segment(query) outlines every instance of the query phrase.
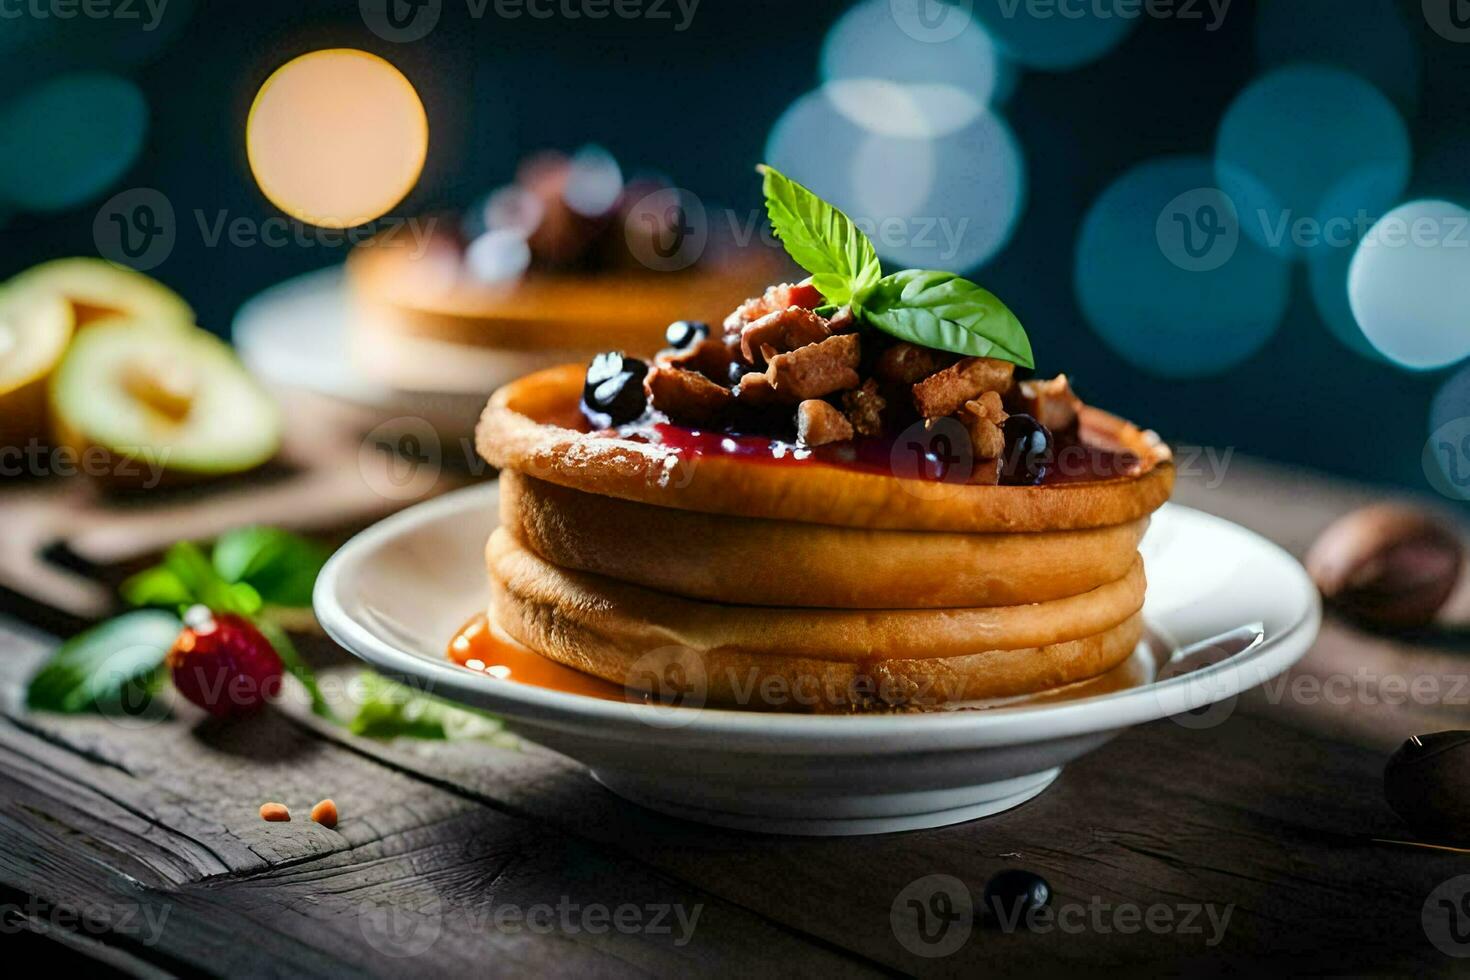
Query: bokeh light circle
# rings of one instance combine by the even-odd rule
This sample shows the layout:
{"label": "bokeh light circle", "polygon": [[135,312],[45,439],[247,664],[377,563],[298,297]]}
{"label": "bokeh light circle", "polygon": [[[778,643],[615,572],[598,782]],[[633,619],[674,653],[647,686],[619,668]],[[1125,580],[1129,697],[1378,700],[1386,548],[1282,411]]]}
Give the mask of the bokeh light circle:
{"label": "bokeh light circle", "polygon": [[1022,0],[1013,3],[985,0],[974,7],[974,14],[1008,58],[1031,68],[1054,71],[1072,70],[1097,60],[1121,42],[1131,32],[1142,13],[1142,7],[1113,3],[1028,3]]}
{"label": "bokeh light circle", "polygon": [[1402,193],[1410,174],[1411,154],[1407,128],[1393,104],[1371,84],[1356,75],[1325,65],[1295,65],[1270,72],[1237,96],[1221,121],[1216,144],[1217,183],[1237,204],[1244,233],[1257,243],[1287,257],[1301,257],[1309,247],[1313,232],[1329,222],[1355,222],[1361,213],[1378,214]]}
{"label": "bokeh light circle", "polygon": [[1426,370],[1447,366],[1470,356],[1470,211],[1444,200],[1418,200],[1393,209],[1376,223],[1357,247],[1348,272],[1348,291],[1353,315],[1369,342],[1390,361],[1411,369]]}
{"label": "bokeh light circle", "polygon": [[[1015,75],[984,28],[963,7],[943,6],[933,0],[862,0],[841,16],[828,33],[822,48],[821,73],[825,82],[879,80],[915,89],[915,103],[931,136],[963,127],[990,103],[1002,101],[1011,91]],[[936,10],[922,10],[923,4]]]}
{"label": "bokeh light circle", "polygon": [[328,227],[350,227],[376,219],[400,202],[415,185],[427,156],[428,128],[424,107],[411,83],[393,65],[378,56],[352,49],[327,49],[299,56],[277,69],[259,89],[247,122],[247,148],[251,168],[264,195],[281,210],[308,223]]}
{"label": "bokeh light circle", "polygon": [[1353,314],[1348,293],[1348,273],[1355,250],[1356,242],[1350,247],[1322,247],[1311,250],[1308,259],[1308,274],[1309,288],[1315,309],[1331,335],[1354,353],[1381,364],[1386,360],[1365,337]]}
{"label": "bokeh light circle", "polygon": [[55,211],[77,206],[102,193],[129,169],[143,146],[148,120],[146,101],[137,87],[127,80],[104,73],[87,72],[58,77],[28,89],[0,107],[0,199],[20,210]]}
{"label": "bokeh light circle", "polygon": [[1298,62],[1327,64],[1350,70],[1371,82],[1399,105],[1411,110],[1418,102],[1420,71],[1418,43],[1395,0],[1277,0],[1259,5],[1256,14],[1256,40],[1258,57],[1263,64],[1272,67]]}
{"label": "bokeh light circle", "polygon": [[765,160],[846,211],[872,239],[880,256],[893,265],[967,271],[988,261],[1010,240],[1026,200],[1026,171],[1020,147],[1005,120],[989,110],[963,128],[935,139],[907,139],[871,132],[839,109],[826,86],[796,99],[774,126],[766,145]]}
{"label": "bokeh light circle", "polygon": [[[1233,208],[1214,184],[1214,166],[1202,157],[1169,157],[1149,161],[1127,172],[1099,196],[1085,217],[1076,250],[1075,286],[1085,316],[1108,345],[1131,364],[1163,377],[1200,377],[1222,373],[1251,357],[1270,339],[1284,317],[1289,297],[1290,267],[1240,234]],[[1188,227],[1195,229],[1188,245],[1196,257],[1213,259],[1198,265],[1179,261],[1173,251],[1176,240],[1182,248]],[[1216,264],[1210,250],[1220,248],[1233,236],[1236,244],[1226,259]],[[1170,228],[1177,228],[1178,240],[1168,236]],[[1208,221],[1201,209],[1213,209]]]}

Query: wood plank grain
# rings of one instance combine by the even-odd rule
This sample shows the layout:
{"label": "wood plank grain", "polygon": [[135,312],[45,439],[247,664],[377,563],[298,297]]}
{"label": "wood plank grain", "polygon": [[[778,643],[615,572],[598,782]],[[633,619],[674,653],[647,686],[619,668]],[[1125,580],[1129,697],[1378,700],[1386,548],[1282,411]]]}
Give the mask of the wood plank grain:
{"label": "wood plank grain", "polygon": [[[96,717],[32,715],[17,707],[18,686],[40,651],[0,639],[0,670],[6,702],[0,733],[0,883],[61,910],[83,910],[123,952],[161,966],[230,974],[283,973],[329,976],[351,971],[380,975],[414,972],[576,975],[677,974],[698,966],[732,972],[806,970],[872,972],[871,964],[729,902],[724,902],[618,853],[376,762],[355,749],[324,739],[276,712],[230,727],[185,716],[139,727]],[[305,820],[310,803],[330,794],[344,815],[334,831]],[[296,815],[289,824],[266,824],[255,811],[267,798],[288,802]]]}
{"label": "wood plank grain", "polygon": [[[1403,836],[1404,828],[1380,800],[1381,755],[1328,741],[1242,711],[1198,732],[1166,720],[1127,733],[1104,749],[1069,766],[1057,784],[1032,802],[998,817],[935,831],[867,838],[823,840],[762,837],[691,825],[628,805],[593,783],[577,764],[532,747],[516,759],[490,764],[483,745],[456,744],[429,749],[414,743],[367,743],[374,756],[470,793],[517,816],[543,821],[618,851],[700,888],[904,972],[1034,969],[1051,971],[1104,966],[1179,968],[1260,962],[1310,969],[1439,970],[1453,965],[1428,942],[1420,923],[1421,906],[1435,885],[1467,870],[1463,857],[1369,844],[1372,835]],[[1078,931],[1031,935],[978,928],[962,949],[935,963],[903,946],[892,923],[893,903],[907,885],[930,874],[950,875],[966,884],[977,906],[990,875],[1017,865],[1046,875],[1063,906],[1088,920]],[[1112,918],[1154,909],[1181,917],[1206,906],[1231,916],[1217,944],[1209,931],[1123,934]]]}

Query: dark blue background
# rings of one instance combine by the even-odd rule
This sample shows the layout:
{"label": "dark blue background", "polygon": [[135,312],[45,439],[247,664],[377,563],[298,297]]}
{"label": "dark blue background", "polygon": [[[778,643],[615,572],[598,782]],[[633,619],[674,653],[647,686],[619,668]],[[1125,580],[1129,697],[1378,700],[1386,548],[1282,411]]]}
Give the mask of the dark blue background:
{"label": "dark blue background", "polygon": [[[123,52],[75,28],[76,44],[10,46],[0,77],[8,92],[53,72],[81,66],[118,67],[143,87],[151,113],[147,147],[118,187],[155,186],[172,199],[181,226],[178,248],[153,273],[186,296],[208,328],[224,333],[237,307],[253,293],[287,276],[342,260],[342,248],[203,247],[193,211],[262,220],[277,214],[257,191],[246,165],[243,140],[245,114],[259,84],[287,58],[313,49],[347,45],[379,53],[400,67],[420,90],[431,120],[431,154],[420,184],[396,215],[464,205],[509,176],[518,157],[537,148],[602,143],[627,165],[656,167],[702,195],[741,208],[759,204],[753,170],[772,124],[791,101],[816,85],[823,33],[848,5],[842,0],[702,0],[689,30],[677,34],[668,22],[471,19],[463,0],[446,0],[439,26],[421,42],[389,44],[366,29],[355,2],[201,3],[179,32],[153,53]],[[1226,376],[1202,381],[1146,380],[1103,345],[1082,318],[1072,292],[1072,256],[1081,217],[1100,191],[1136,162],[1165,153],[1209,153],[1218,121],[1231,100],[1256,73],[1250,0],[1236,0],[1221,30],[1211,34],[1183,21],[1144,20],[1123,44],[1092,65],[1062,75],[1025,72],[1006,110],[1030,169],[1030,197],[1011,245],[973,276],[1003,297],[1028,327],[1042,370],[1071,372],[1085,397],[1152,425],[1173,440],[1211,443],[1387,482],[1424,487],[1420,463],[1430,400],[1448,372],[1412,374],[1356,356],[1334,340],[1316,318],[1300,264],[1287,321],[1260,353]],[[1451,44],[1429,32],[1415,1],[1405,5],[1405,19],[1422,34],[1423,72],[1418,112],[1408,117],[1416,152],[1409,196],[1440,195],[1464,201],[1470,159],[1462,152],[1470,109],[1470,45]],[[92,204],[48,216],[12,215],[3,228],[0,273],[8,274],[48,257],[92,253]]]}

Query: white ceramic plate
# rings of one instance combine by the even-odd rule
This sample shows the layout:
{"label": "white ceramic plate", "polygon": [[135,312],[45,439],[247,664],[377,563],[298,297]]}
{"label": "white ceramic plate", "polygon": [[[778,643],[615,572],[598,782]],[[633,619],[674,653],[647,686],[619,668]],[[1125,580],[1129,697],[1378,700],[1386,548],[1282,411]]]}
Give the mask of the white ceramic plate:
{"label": "white ceramic plate", "polygon": [[239,309],[232,327],[233,340],[246,367],[268,384],[324,395],[362,408],[378,423],[401,418],[425,419],[440,433],[454,439],[472,432],[491,387],[473,391],[408,390],[388,386],[364,376],[351,355],[349,325],[352,313],[345,287],[343,268],[336,266],[301,275],[270,287],[250,299]]}
{"label": "white ceramic plate", "polygon": [[378,670],[445,697],[496,712],[520,735],[579,760],[610,790],[645,806],[690,819],[756,831],[821,835],[864,834],[939,826],[1000,812],[1035,796],[1054,780],[1065,763],[1096,748],[1128,726],[1172,716],[1191,728],[1213,723],[1237,694],[1280,673],[1305,653],[1317,633],[1321,613],[1316,591],[1298,563],[1269,541],[1224,520],[1171,504],[1157,513],[1143,547],[1150,582],[1145,611],[1150,636],[1135,654],[1151,681],[1125,690],[1067,702],[923,714],[826,716],[621,703],[502,681],[452,665],[444,658],[449,638],[487,602],[482,544],[496,523],[496,485],[460,491],[399,513],[351,539],[325,566],[315,590],[316,615],[332,637]]}

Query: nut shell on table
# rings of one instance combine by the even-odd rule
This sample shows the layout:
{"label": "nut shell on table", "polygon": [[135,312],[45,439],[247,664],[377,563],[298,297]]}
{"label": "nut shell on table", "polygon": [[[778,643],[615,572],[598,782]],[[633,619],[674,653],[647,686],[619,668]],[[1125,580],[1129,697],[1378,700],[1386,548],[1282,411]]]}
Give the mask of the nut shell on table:
{"label": "nut shell on table", "polygon": [[1384,772],[1384,790],[1387,801],[1394,811],[1422,837],[1432,843],[1459,844],[1470,842],[1470,731],[1446,731],[1412,737],[1390,756]]}
{"label": "nut shell on table", "polygon": [[1344,614],[1368,625],[1391,629],[1413,629],[1431,623],[1454,589],[1460,574],[1463,550],[1458,533],[1440,518],[1424,509],[1397,504],[1375,504],[1352,512],[1327,527],[1306,555],[1306,568],[1326,600]]}

